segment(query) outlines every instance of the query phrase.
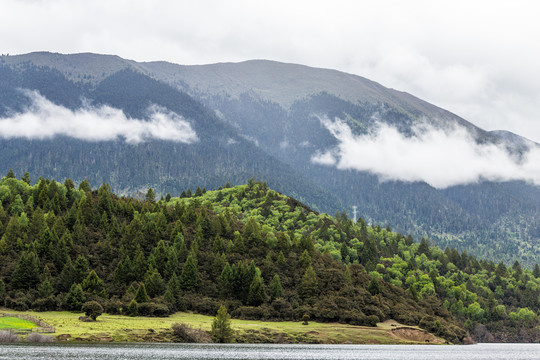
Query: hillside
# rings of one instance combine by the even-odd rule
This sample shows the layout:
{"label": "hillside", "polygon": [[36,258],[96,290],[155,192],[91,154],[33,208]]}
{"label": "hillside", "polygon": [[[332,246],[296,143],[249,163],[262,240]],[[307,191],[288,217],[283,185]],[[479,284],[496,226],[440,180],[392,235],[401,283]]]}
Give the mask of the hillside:
{"label": "hillside", "polygon": [[0,181],[0,300],[7,308],[19,310],[78,310],[84,301],[97,300],[110,313],[164,316],[176,310],[189,310],[212,315],[223,302],[235,318],[250,319],[297,320],[307,313],[312,320],[372,326],[390,318],[409,325],[417,325],[452,342],[462,342],[468,331],[481,341],[538,341],[540,278],[540,266],[532,272],[516,263],[510,268],[449,249],[432,248],[424,239],[418,244],[410,237],[358,221],[355,225],[344,213],[333,217],[315,212],[305,205],[268,188],[266,184],[251,180],[247,185],[209,190],[184,191],[179,199],[168,196],[156,203],[153,191],[148,190],[145,201],[116,197],[105,184],[93,191],[86,180],[76,189],[71,180],[61,183],[41,178],[32,187],[27,174],[19,181],[10,173]]}
{"label": "hillside", "polygon": [[[516,260],[531,269],[540,259],[540,187],[523,181],[499,182],[481,181],[438,188],[421,181],[385,180],[370,172],[345,169],[314,161],[316,155],[331,154],[341,143],[320,119],[341,119],[355,136],[370,134],[381,122],[411,137],[416,125],[426,123],[439,130],[462,126],[477,144],[491,144],[506,148],[518,162],[527,150],[538,145],[514,134],[502,131],[487,132],[457,116],[411,95],[388,88],[362,77],[337,71],[263,60],[196,66],[183,66],[164,62],[140,63],[110,55],[80,54],[65,55],[43,52],[0,58],[0,116],[6,117],[25,111],[33,102],[18,88],[36,90],[48,100],[74,111],[84,108],[89,102],[95,108],[106,105],[122,111],[126,116],[149,121],[148,108],[155,104],[189,121],[199,141],[188,144],[176,141],[151,139],[136,145],[126,143],[120,136],[112,141],[84,141],[65,136],[44,139],[13,137],[0,141],[1,153],[0,172],[6,173],[11,167],[18,173],[29,171],[62,181],[71,177],[78,183],[86,177],[93,183],[109,182],[114,191],[123,194],[134,194],[151,186],[160,194],[173,193],[199,186],[212,189],[226,182],[241,184],[254,177],[318,210],[330,213],[346,211],[350,216],[353,205],[368,223],[391,226],[400,232],[418,238],[425,237],[442,247],[450,246],[496,262],[503,260],[508,266]],[[448,148],[446,152],[451,153],[460,149]]]}

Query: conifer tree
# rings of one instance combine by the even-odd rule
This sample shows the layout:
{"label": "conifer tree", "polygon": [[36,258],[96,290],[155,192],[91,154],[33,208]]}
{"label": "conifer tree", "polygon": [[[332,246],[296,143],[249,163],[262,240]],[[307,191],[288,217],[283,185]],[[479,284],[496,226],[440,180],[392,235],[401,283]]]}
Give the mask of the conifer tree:
{"label": "conifer tree", "polygon": [[319,292],[317,276],[311,264],[306,270],[302,278],[301,283],[301,295],[304,300],[311,299],[317,296]]}
{"label": "conifer tree", "polygon": [[150,187],[147,192],[145,198],[146,201],[153,204],[154,202],[155,204],[155,195],[154,190]]}
{"label": "conifer tree", "polygon": [[66,309],[73,311],[80,311],[82,306],[85,301],[85,297],[82,289],[80,284],[73,284],[71,287],[69,292],[66,297],[64,305]]}
{"label": "conifer tree", "polygon": [[38,284],[40,280],[40,276],[39,261],[37,256],[35,252],[32,251],[28,252],[23,252],[12,274],[11,283],[13,288],[18,289],[27,289],[34,288]]}
{"label": "conifer tree", "polygon": [[79,255],[75,261],[74,266],[74,282],[78,283],[82,283],[83,280],[87,277],[90,272],[89,268],[88,261],[84,256],[80,255]]}
{"label": "conifer tree", "polygon": [[231,267],[228,262],[226,262],[219,277],[218,282],[220,296],[224,297],[228,297],[232,294],[233,286],[233,272]]}
{"label": "conifer tree", "polygon": [[218,310],[216,317],[213,320],[211,328],[211,335],[214,342],[221,343],[227,343],[232,342],[234,334],[231,323],[230,315],[229,315],[225,306],[222,304]]}
{"label": "conifer tree", "polygon": [[39,298],[46,298],[54,294],[54,289],[49,279],[47,279],[40,283],[37,289]]}
{"label": "conifer tree", "polygon": [[21,179],[23,181],[29,185],[31,185],[30,174],[27,172],[25,172]]}
{"label": "conifer tree", "polygon": [[272,300],[273,300],[282,296],[282,292],[283,292],[282,286],[279,275],[275,274],[270,284],[270,295]]}
{"label": "conifer tree", "polygon": [[540,278],[540,268],[539,264],[535,264],[532,274],[535,278]]}
{"label": "conifer tree", "polygon": [[199,276],[197,265],[192,254],[189,254],[182,270],[180,278],[180,284],[182,289],[187,290],[192,290],[198,287],[200,281]]}
{"label": "conifer tree", "polygon": [[81,285],[83,291],[89,294],[103,298],[108,297],[104,285],[103,280],[98,276],[93,269],[83,281]]}
{"label": "conifer tree", "polygon": [[136,281],[140,281],[144,279],[143,278],[147,270],[147,262],[143,251],[139,246],[136,251],[135,256],[133,260],[131,268],[132,274],[132,279]]}
{"label": "conifer tree", "polygon": [[147,293],[150,298],[153,298],[162,295],[166,289],[166,285],[161,275],[156,269],[153,269],[148,271],[145,277],[145,283]]}
{"label": "conifer tree", "polygon": [[149,297],[147,293],[146,288],[144,283],[140,283],[134,298],[134,301],[136,301],[136,303],[144,303],[149,301]]}
{"label": "conifer tree", "polygon": [[69,290],[75,281],[75,268],[74,268],[70,257],[68,255],[65,265],[64,265],[60,274],[57,279],[57,287],[59,291],[64,292]]}
{"label": "conifer tree", "polygon": [[248,305],[257,306],[265,302],[266,298],[266,293],[264,288],[264,284],[259,270],[255,275],[251,284],[250,284],[247,302]]}

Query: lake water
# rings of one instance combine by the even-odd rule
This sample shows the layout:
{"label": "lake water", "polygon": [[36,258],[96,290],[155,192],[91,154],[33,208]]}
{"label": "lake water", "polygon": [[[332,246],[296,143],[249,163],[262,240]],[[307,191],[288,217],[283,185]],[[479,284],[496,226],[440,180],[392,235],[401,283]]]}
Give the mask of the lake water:
{"label": "lake water", "polygon": [[360,360],[364,359],[421,360],[425,359],[464,360],[486,359],[495,360],[540,359],[540,344],[482,344],[462,346],[410,345],[246,345],[232,344],[224,345],[202,344],[133,344],[79,344],[47,344],[39,345],[17,344],[0,344],[0,359],[12,360],[17,359],[91,360],[96,359],[121,360],[151,360],[184,359],[204,360],[217,359],[270,359],[283,360],[288,359],[331,360]]}

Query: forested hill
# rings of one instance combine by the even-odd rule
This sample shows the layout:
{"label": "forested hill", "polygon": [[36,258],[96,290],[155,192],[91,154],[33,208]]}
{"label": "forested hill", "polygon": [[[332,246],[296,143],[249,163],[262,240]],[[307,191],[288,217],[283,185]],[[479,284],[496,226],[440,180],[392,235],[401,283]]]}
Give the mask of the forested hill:
{"label": "forested hill", "polygon": [[[420,237],[425,236],[443,248],[448,246],[509,265],[516,260],[531,269],[540,259],[540,187],[523,181],[501,182],[482,181],[439,189],[424,182],[384,181],[370,172],[345,169],[314,161],[315,155],[332,154],[338,149],[340,142],[320,119],[340,119],[355,136],[362,136],[374,130],[378,124],[385,124],[408,136],[417,124],[425,123],[438,129],[459,126],[475,141],[508,149],[518,158],[535,144],[517,135],[502,131],[487,132],[459,117],[411,95],[388,88],[362,77],[333,70],[262,60],[199,66],[185,66],[162,62],[140,63],[115,56],[92,54],[60,54],[40,52],[23,55],[0,57],[0,119],[7,120],[25,113],[40,119],[52,109],[72,118],[81,113],[88,115],[83,121],[91,124],[106,106],[130,119],[151,122],[150,109],[156,109],[188,122],[199,140],[189,143],[168,139],[148,138],[137,144],[126,142],[122,136],[101,140],[71,137],[60,132],[54,136],[46,136],[44,131],[27,138],[30,126],[13,135],[0,134],[0,173],[6,173],[11,167],[17,173],[29,172],[61,181],[70,178],[78,183],[86,177],[93,184],[108,183],[117,194],[132,195],[151,186],[160,194],[177,193],[189,187],[215,188],[229,180],[233,185],[244,184],[251,176],[266,182],[271,188],[298,199],[315,209],[331,213],[345,210],[350,214],[352,206],[357,206],[358,212],[367,222],[384,226],[389,224],[398,231]],[[104,132],[108,122],[87,132]],[[44,98],[40,104],[36,103],[36,94]],[[460,149],[447,148],[444,152],[451,153]],[[378,161],[388,168],[393,167],[385,161]]]}
{"label": "forested hill", "polygon": [[0,300],[7,308],[45,310],[79,310],[85,301],[96,300],[110,313],[163,316],[175,310],[190,310],[213,315],[220,304],[226,304],[232,316],[246,319],[299,320],[306,314],[316,320],[368,325],[391,318],[405,324],[418,325],[455,343],[463,341],[468,331],[479,341],[539,341],[540,268],[524,269],[517,262],[511,267],[476,258],[452,249],[443,250],[383,228],[369,226],[360,219],[356,224],[343,213],[333,217],[315,212],[296,200],[269,189],[266,184],[252,180],[246,185],[220,188],[213,191],[186,189],[179,198],[166,197],[156,202],[153,190],[149,189],[144,200],[115,196],[107,184],[93,190],[86,179],[77,188],[69,178],[62,184],[42,177],[33,186],[27,173],[18,181],[11,171],[0,182]]}

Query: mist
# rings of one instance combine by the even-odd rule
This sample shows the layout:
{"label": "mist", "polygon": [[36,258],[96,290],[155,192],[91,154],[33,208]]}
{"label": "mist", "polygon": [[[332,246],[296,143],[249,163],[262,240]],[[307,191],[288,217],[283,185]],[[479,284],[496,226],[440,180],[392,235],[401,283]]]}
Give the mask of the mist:
{"label": "mist", "polygon": [[76,110],[72,110],[53,103],[35,91],[22,90],[24,94],[31,100],[31,105],[22,112],[0,119],[0,138],[48,139],[58,136],[66,136],[85,141],[109,141],[121,139],[130,144],[137,144],[151,139],[166,140],[184,143],[191,143],[199,141],[197,135],[188,121],[181,116],[165,108],[153,105],[148,108],[148,120],[128,118],[122,110],[107,106],[96,106],[86,105]]}
{"label": "mist", "polygon": [[349,169],[370,172],[378,176],[381,181],[398,180],[408,182],[423,181],[436,188],[441,189],[452,186],[489,181],[501,182],[515,180],[522,180],[540,186],[540,151],[539,147],[531,148],[518,160],[510,154],[504,147],[493,144],[478,144],[465,128],[457,126],[444,130],[425,124],[418,125],[413,130],[413,136],[408,137],[401,133],[397,129],[386,124],[379,124],[372,133],[361,135],[354,135],[349,126],[339,119],[332,121],[327,118],[320,118],[323,124],[340,143],[332,149],[316,153],[311,159],[313,163],[336,167],[343,170]]}

